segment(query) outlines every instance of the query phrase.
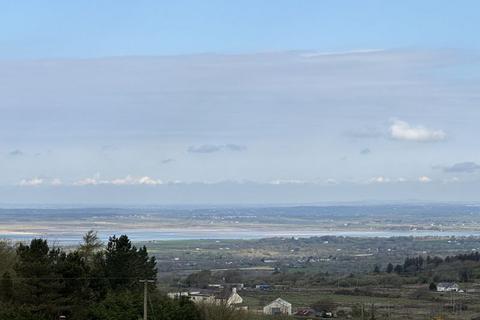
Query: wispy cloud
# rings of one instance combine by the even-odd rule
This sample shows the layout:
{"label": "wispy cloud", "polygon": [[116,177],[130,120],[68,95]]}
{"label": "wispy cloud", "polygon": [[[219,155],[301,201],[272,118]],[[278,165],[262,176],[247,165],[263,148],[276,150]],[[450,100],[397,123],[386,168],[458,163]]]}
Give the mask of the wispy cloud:
{"label": "wispy cloud", "polygon": [[344,133],[344,135],[350,138],[361,139],[370,139],[379,138],[385,135],[377,128],[369,127],[363,127],[365,128],[353,129],[349,130]]}
{"label": "wispy cloud", "polygon": [[480,165],[474,162],[463,162],[459,163],[456,163],[452,165],[447,167],[443,167],[443,171],[449,173],[472,173],[478,170],[480,170]]}
{"label": "wispy cloud", "polygon": [[468,161],[464,162],[459,162],[447,167],[439,167],[442,168],[444,172],[451,173],[472,173],[478,170],[480,170],[480,165],[472,161]]}
{"label": "wispy cloud", "polygon": [[115,150],[119,149],[114,145],[102,145],[104,146],[100,146],[102,147],[100,148],[102,152],[106,152]]}
{"label": "wispy cloud", "polygon": [[386,51],[383,49],[359,49],[355,50],[338,51],[324,52],[311,52],[301,53],[300,56],[306,58],[313,58],[317,57],[334,56],[354,55],[369,54],[376,53],[380,53]]}
{"label": "wispy cloud", "polygon": [[202,145],[195,146],[191,146],[186,150],[190,153],[213,153],[223,151],[242,151],[246,150],[246,146],[242,145],[234,144],[223,144],[219,145],[209,144],[204,144]]}
{"label": "wispy cloud", "polygon": [[234,151],[245,151],[247,149],[246,146],[242,145],[234,144],[228,144],[224,145],[224,147],[225,150]]}
{"label": "wispy cloud", "polygon": [[188,152],[193,153],[211,153],[218,152],[222,150],[222,146],[220,145],[216,145],[204,144],[206,145],[195,146],[191,146],[188,148]]}
{"label": "wispy cloud", "polygon": [[10,156],[14,157],[23,156],[24,154],[24,152],[23,151],[19,149],[16,149],[11,151],[7,154]]}
{"label": "wispy cloud", "polygon": [[171,163],[175,161],[176,160],[172,158],[169,158],[161,160],[161,164],[167,164]]}
{"label": "wispy cloud", "polygon": [[325,180],[325,183],[328,185],[338,185],[339,183],[340,182],[336,179],[332,178],[329,178]]}
{"label": "wispy cloud", "polygon": [[[5,144],[3,154],[8,166],[2,177],[3,184],[14,184],[37,173],[59,174],[66,188],[73,185],[122,185],[159,184],[158,179],[178,179],[187,183],[241,178],[266,183],[275,179],[300,180],[318,176],[319,186],[330,176],[339,184],[333,188],[343,191],[343,198],[361,196],[349,188],[349,184],[381,190],[387,185],[366,183],[372,176],[383,175],[377,182],[390,181],[387,188],[408,188],[412,185],[431,188],[448,176],[440,168],[430,184],[423,185],[417,180],[421,174],[431,175],[430,171],[416,171],[431,165],[432,159],[441,159],[450,145],[438,142],[433,148],[404,149],[409,145],[396,146],[400,141],[439,141],[454,136],[448,143],[455,144],[455,158],[471,160],[471,137],[480,133],[474,123],[479,81],[463,81],[464,69],[473,63],[460,52],[437,50],[420,51],[405,49],[376,52],[319,53],[283,52],[274,53],[218,55],[212,54],[162,57],[128,57],[93,59],[61,59],[49,61],[0,61],[1,71],[13,77],[0,78],[0,96],[2,100],[15,102],[13,113],[7,103],[0,119],[0,133],[10,144]],[[453,166],[445,172],[478,170],[473,166]],[[56,153],[34,158],[36,151],[52,148]],[[7,153],[17,148],[26,153],[23,157],[12,158]],[[85,177],[85,172],[108,172],[108,177]],[[175,158],[179,165],[169,165],[169,157]],[[405,177],[406,183],[397,183],[396,177]],[[199,160],[208,160],[198,171]],[[135,178],[126,179],[128,173],[133,173]],[[155,180],[140,180],[143,175]],[[343,155],[349,155],[347,160],[339,161]],[[29,124],[36,130],[24,130]],[[31,179],[25,185],[39,183]],[[39,176],[48,187],[47,178]],[[35,141],[34,150],[28,142]],[[388,122],[395,116],[398,122]],[[467,180],[472,178],[457,174]],[[130,170],[133,162],[136,170]]]}
{"label": "wispy cloud", "polygon": [[404,121],[398,120],[394,120],[390,127],[390,134],[393,139],[410,141],[425,142],[440,141],[446,139],[446,133],[442,130],[437,130],[429,129],[421,125],[413,126],[408,123]]}
{"label": "wispy cloud", "polygon": [[369,148],[365,148],[361,150],[360,153],[362,155],[367,155],[371,153],[371,150]]}

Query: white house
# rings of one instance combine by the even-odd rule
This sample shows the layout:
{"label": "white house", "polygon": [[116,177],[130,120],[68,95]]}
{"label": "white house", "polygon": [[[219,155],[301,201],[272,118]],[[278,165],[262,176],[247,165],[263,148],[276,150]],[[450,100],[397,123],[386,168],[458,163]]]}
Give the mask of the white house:
{"label": "white house", "polygon": [[460,290],[459,286],[457,283],[449,282],[441,282],[437,284],[437,291],[440,292],[453,292],[451,291],[457,292]]}
{"label": "white house", "polygon": [[292,304],[280,298],[277,298],[277,299],[271,302],[270,304],[266,305],[263,309],[263,313],[267,315],[291,315],[292,313]]}
{"label": "white house", "polygon": [[222,292],[215,295],[216,303],[220,303],[218,304],[224,303],[229,306],[233,306],[242,304],[243,302],[243,298],[237,293],[237,289],[233,287],[231,292],[225,291]]}
{"label": "white house", "polygon": [[174,293],[170,293],[166,294],[171,298],[188,297],[192,302],[197,303],[215,303],[216,299],[214,295],[197,292],[172,292]]}
{"label": "white house", "polygon": [[224,303],[229,306],[238,306],[243,303],[243,299],[237,292],[237,288],[232,288],[232,291],[230,292],[225,291],[220,293],[215,294],[210,292],[200,293],[202,292],[174,292],[166,294],[171,298],[188,297],[192,302],[197,303],[220,304]]}
{"label": "white house", "polygon": [[232,292],[228,298],[227,301],[227,305],[238,305],[243,303],[243,299],[237,292],[237,288],[233,287],[235,288],[232,288]]}
{"label": "white house", "polygon": [[168,295],[167,296],[172,299],[178,298],[181,297],[187,297],[189,296],[189,292],[171,292],[166,294]]}

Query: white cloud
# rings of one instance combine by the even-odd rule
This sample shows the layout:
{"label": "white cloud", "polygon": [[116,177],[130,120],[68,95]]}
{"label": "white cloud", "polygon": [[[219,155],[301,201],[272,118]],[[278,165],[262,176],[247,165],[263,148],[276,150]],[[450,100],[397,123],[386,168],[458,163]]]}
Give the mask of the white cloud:
{"label": "white cloud", "polygon": [[24,186],[38,186],[44,184],[44,180],[40,178],[33,178],[31,179],[24,179],[20,181],[19,185]]}
{"label": "white cloud", "polygon": [[416,141],[421,142],[440,141],[446,139],[446,133],[442,130],[432,130],[420,125],[416,126],[412,126],[408,123],[404,121],[398,120],[394,120],[390,128],[390,133],[392,138],[399,140]]}
{"label": "white cloud", "polygon": [[268,183],[271,184],[276,185],[291,184],[304,184],[313,183],[304,180],[288,179],[289,180],[276,179],[278,180],[273,180]]}
{"label": "white cloud", "polygon": [[423,183],[427,183],[432,181],[432,179],[430,177],[426,176],[420,176],[418,179],[419,182]]}
{"label": "white cloud", "polygon": [[45,178],[35,177],[33,178],[27,179],[23,179],[17,184],[20,186],[42,186],[40,185],[58,186],[62,185],[62,181],[60,179],[56,178]]}
{"label": "white cloud", "polygon": [[374,177],[370,179],[370,182],[373,183],[386,183],[390,182],[390,179],[386,177],[382,176],[376,176],[378,177]]}
{"label": "white cloud", "polygon": [[325,183],[329,185],[335,185],[339,184],[339,183],[336,179],[332,178],[329,178],[325,180]]}
{"label": "white cloud", "polygon": [[134,177],[129,175],[123,178],[115,178],[110,180],[100,179],[98,177],[81,179],[73,183],[73,185],[78,186],[104,185],[115,185],[119,186],[124,185],[158,185],[163,184],[162,180],[152,178],[148,176]]}
{"label": "white cloud", "polygon": [[73,185],[80,186],[95,185],[99,184],[97,179],[95,178],[85,178],[80,180],[79,180],[73,183]]}
{"label": "white cloud", "polygon": [[61,179],[55,178],[51,180],[50,183],[51,185],[56,186],[62,185],[62,181],[60,180]]}
{"label": "white cloud", "polygon": [[164,183],[160,180],[153,179],[147,176],[146,176],[139,178],[138,181],[139,184],[154,185],[162,184]]}
{"label": "white cloud", "polygon": [[102,181],[101,180],[102,184],[124,185],[159,185],[164,183],[160,180],[154,179],[148,176],[138,177],[126,176],[128,177],[117,179],[116,179],[109,181]]}

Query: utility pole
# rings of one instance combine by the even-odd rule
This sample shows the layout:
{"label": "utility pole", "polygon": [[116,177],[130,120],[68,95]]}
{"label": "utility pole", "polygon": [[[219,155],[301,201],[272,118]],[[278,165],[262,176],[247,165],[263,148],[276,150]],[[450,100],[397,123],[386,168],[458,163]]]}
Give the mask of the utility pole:
{"label": "utility pole", "polygon": [[152,280],[144,279],[146,280],[139,280],[139,282],[144,283],[144,313],[143,320],[147,320],[148,312],[148,297],[147,299],[148,291],[148,283],[153,283],[156,281]]}

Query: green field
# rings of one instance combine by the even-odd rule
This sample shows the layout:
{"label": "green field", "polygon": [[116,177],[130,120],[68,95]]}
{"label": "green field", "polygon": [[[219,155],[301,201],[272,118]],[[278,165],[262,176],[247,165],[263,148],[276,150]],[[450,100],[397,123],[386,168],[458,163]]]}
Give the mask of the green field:
{"label": "green field", "polygon": [[[480,239],[475,237],[458,238],[452,237],[347,238],[343,237],[320,237],[303,239],[289,238],[278,238],[254,240],[217,240],[149,242],[147,246],[157,258],[164,291],[194,288],[198,289],[211,283],[222,283],[228,277],[247,286],[241,294],[252,313],[260,312],[263,306],[279,297],[292,303],[294,309],[310,307],[319,301],[334,301],[339,317],[350,315],[354,317],[363,308],[365,314],[374,312],[379,319],[432,319],[437,316],[446,319],[470,319],[480,312],[480,266],[479,262],[457,261],[446,263],[417,272],[400,274],[384,272],[388,263],[403,264],[405,257],[422,256],[443,257],[472,252],[480,246]],[[458,281],[465,293],[441,293],[429,290],[429,284],[433,279]],[[255,284],[269,283],[273,287],[268,290],[255,290]],[[469,281],[461,281],[459,271],[468,268]],[[207,278],[195,277],[202,270],[209,270]],[[195,279],[187,285],[185,279]],[[372,272],[377,264],[379,272]]]}

